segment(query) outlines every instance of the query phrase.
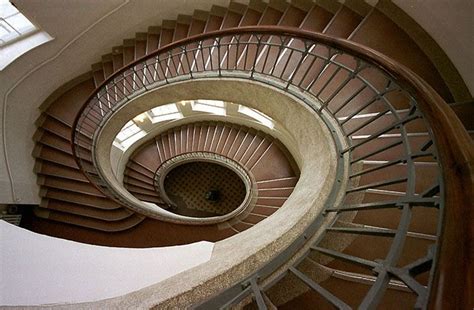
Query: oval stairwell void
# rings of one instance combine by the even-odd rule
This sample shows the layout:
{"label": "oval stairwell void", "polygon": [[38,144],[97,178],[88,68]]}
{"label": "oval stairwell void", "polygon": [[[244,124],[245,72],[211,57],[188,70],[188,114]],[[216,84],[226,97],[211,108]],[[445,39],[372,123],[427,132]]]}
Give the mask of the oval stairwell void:
{"label": "oval stairwell void", "polygon": [[[446,279],[447,256],[464,266],[462,257],[454,256],[448,241],[459,232],[450,226],[461,205],[468,203],[470,190],[458,190],[472,183],[472,147],[472,141],[446,103],[453,97],[433,64],[410,37],[379,10],[351,1],[345,5],[321,1],[316,4],[251,1],[249,6],[232,2],[228,8],[214,7],[208,12],[197,11],[192,17],[166,21],[118,47],[92,67],[92,76],[68,90],[45,110],[39,120],[34,154],[42,199],[31,227],[38,231],[97,244],[142,246],[178,244],[201,240],[218,241],[210,261],[170,279],[134,293],[86,305],[105,308],[131,303],[140,307],[191,307],[200,309],[252,305],[259,308],[306,309],[329,306],[365,309],[379,307],[423,308],[435,302],[437,294],[446,294],[439,277]],[[273,138],[245,129],[207,120],[199,124],[200,132],[234,132],[239,146],[224,145],[218,154],[228,156],[256,174],[272,176],[255,178],[259,200],[247,217],[217,225],[192,226],[149,219],[155,209],[139,209],[141,201],[149,201],[157,208],[163,203],[156,194],[155,173],[166,154],[178,155],[178,138],[198,124],[181,126],[155,137],[132,154],[124,171],[123,185],[113,174],[110,159],[113,139],[128,120],[154,106],[197,98],[205,98],[246,104],[277,120],[286,128],[296,143],[288,147],[301,172],[271,168],[275,161],[255,160],[263,149],[270,150]],[[196,140],[196,151],[216,150],[219,145]],[[394,36],[389,45],[382,41],[386,32]],[[404,46],[404,54],[393,48],[393,42]],[[452,287],[459,287],[461,277],[454,277]],[[256,172],[259,161],[263,167]]]}

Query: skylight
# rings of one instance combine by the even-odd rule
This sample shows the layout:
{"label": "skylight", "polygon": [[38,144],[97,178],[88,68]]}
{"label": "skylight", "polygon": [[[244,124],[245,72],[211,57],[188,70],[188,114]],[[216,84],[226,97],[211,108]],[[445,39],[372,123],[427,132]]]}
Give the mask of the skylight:
{"label": "skylight", "polygon": [[40,30],[32,23],[20,12],[7,0],[0,0],[0,47],[1,47],[22,37],[37,31]]}
{"label": "skylight", "polygon": [[159,122],[165,121],[168,120],[179,119],[183,117],[182,113],[179,110],[176,104],[172,103],[173,104],[168,104],[157,107],[154,108],[150,110],[151,118],[153,124]]}
{"label": "skylight", "polygon": [[116,136],[116,140],[122,147],[126,149],[127,148],[141,138],[146,135],[146,132],[141,129],[132,121],[129,121]]}
{"label": "skylight", "polygon": [[198,111],[221,115],[225,116],[226,114],[226,109],[225,102],[221,101],[213,100],[203,100],[201,99],[196,101],[192,102],[192,110],[194,111]]}
{"label": "skylight", "polygon": [[271,118],[260,112],[256,110],[249,108],[245,106],[239,105],[238,112],[248,116],[256,120],[262,124],[267,127],[272,128],[274,127],[274,124]]}

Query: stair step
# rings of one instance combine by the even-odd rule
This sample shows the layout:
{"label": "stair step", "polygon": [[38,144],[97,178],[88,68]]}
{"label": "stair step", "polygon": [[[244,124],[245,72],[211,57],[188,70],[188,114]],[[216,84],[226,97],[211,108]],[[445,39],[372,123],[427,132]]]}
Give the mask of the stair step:
{"label": "stair step", "polygon": [[287,198],[290,196],[294,189],[294,187],[288,187],[284,188],[271,188],[263,189],[259,188],[258,191],[258,196],[261,197],[282,197]]}
{"label": "stair step", "polygon": [[186,38],[188,34],[190,25],[189,23],[184,23],[184,21],[178,21],[176,24],[175,30],[174,32],[172,41],[174,42],[182,39]]}
{"label": "stair step", "polygon": [[123,182],[124,184],[128,184],[155,191],[155,188],[151,179],[147,182],[137,179],[133,177],[127,176],[125,176]]}
{"label": "stair step", "polygon": [[306,30],[310,31],[319,32],[323,31],[326,26],[330,21],[334,15],[332,13],[317,5],[314,5],[308,13],[303,21],[300,26],[300,28]]}
{"label": "stair step", "polygon": [[135,60],[135,40],[133,39],[127,39],[123,41],[123,52],[122,50],[123,56],[123,66],[126,66]]}
{"label": "stair step", "polygon": [[223,18],[222,16],[218,16],[211,12],[206,23],[205,30],[204,28],[204,33],[210,32],[212,31],[219,30],[223,20]]}
{"label": "stair step", "polygon": [[171,43],[173,39],[175,23],[174,21],[163,21],[163,23],[161,29],[160,37],[159,42],[159,48],[161,48]]}
{"label": "stair step", "polygon": [[153,195],[147,195],[140,193],[132,191],[129,192],[138,199],[142,201],[154,203],[159,205],[164,203],[162,199],[157,196],[157,194]]}
{"label": "stair step", "polygon": [[[372,153],[376,151],[381,150],[385,147],[391,145],[396,145],[394,144],[402,138],[395,136],[393,137],[383,137],[375,139],[353,150],[352,155],[353,160],[361,158]],[[370,156],[364,159],[367,160],[377,160],[390,161],[398,159],[404,157],[405,152],[403,147],[404,146],[400,144],[379,153]],[[408,139],[413,151],[419,151],[426,142],[430,140],[429,136],[428,136],[423,133],[423,135],[415,136],[409,136]],[[359,139],[360,142],[364,139]]]}
{"label": "stair step", "polygon": [[300,25],[303,21],[307,13],[307,12],[304,11],[292,5],[289,5],[286,9],[279,23],[280,26],[295,27],[299,27]]}
{"label": "stair step", "polygon": [[40,207],[62,212],[101,220],[106,221],[118,221],[123,220],[133,215],[133,212],[129,211],[128,209],[122,208],[110,210],[94,208],[86,207],[83,205],[78,205],[73,203],[51,199],[42,199]]}
{"label": "stair step", "polygon": [[283,14],[282,11],[280,11],[276,9],[269,6],[267,6],[265,10],[263,12],[259,21],[258,25],[277,25],[281,18]]}
{"label": "stair step", "polygon": [[247,138],[247,142],[242,146],[240,151],[239,152],[236,156],[236,161],[237,161],[244,166],[248,167],[250,166],[246,164],[252,159],[253,156],[259,156],[255,154],[258,152],[259,148],[263,146],[265,142],[264,141],[264,134],[259,132],[255,133],[254,133]]}
{"label": "stair step", "polygon": [[105,79],[105,74],[103,70],[103,66],[102,62],[100,62],[92,65],[92,73],[94,81],[95,86],[97,87],[102,84],[102,83]]}
{"label": "stair step", "polygon": [[47,131],[56,135],[60,136],[65,139],[70,140],[71,134],[71,128],[65,124],[47,115],[45,119],[42,123],[40,128],[45,131]]}
{"label": "stair step", "polygon": [[67,91],[51,104],[47,109],[46,114],[50,115],[55,118],[72,127],[72,125],[76,116],[78,112],[89,96],[95,88],[93,80],[89,79],[79,84]]}
{"label": "stair step", "polygon": [[261,197],[259,196],[256,202],[256,205],[263,206],[277,207],[281,207],[284,203],[286,201],[287,197]]}
{"label": "stair step", "polygon": [[72,151],[71,144],[69,140],[67,140],[61,136],[54,134],[48,131],[43,131],[40,138],[38,142],[40,143],[59,150],[65,153],[70,154],[72,155]]}
{"label": "stair step", "polygon": [[113,48],[112,57],[113,71],[116,72],[124,66],[124,61],[123,63],[124,58],[123,53],[123,46],[118,46]]}
{"label": "stair step", "polygon": [[124,231],[136,226],[144,220],[143,216],[135,214],[123,220],[119,221],[108,222],[96,219],[89,218],[77,215],[70,214],[56,211],[52,210],[48,210],[47,217],[45,217],[39,213],[35,212],[35,214],[41,217],[45,218],[49,220],[54,221],[65,223],[72,225],[83,227],[106,232],[113,232]]}
{"label": "stair step", "polygon": [[147,41],[147,33],[138,33],[136,34],[135,43],[135,52],[134,56],[135,60],[140,58],[146,55]]}
{"label": "stair step", "polygon": [[246,230],[247,229],[251,228],[254,225],[252,224],[248,224],[240,222],[234,224],[231,224],[232,228],[239,232],[242,232]]}
{"label": "stair step", "polygon": [[226,132],[224,133],[227,133],[226,138],[221,140],[222,146],[222,147],[219,152],[219,154],[221,154],[225,156],[229,153],[231,147],[238,135],[239,131],[240,128],[236,126],[229,126]]}
{"label": "stair step", "polygon": [[147,37],[147,41],[146,54],[149,54],[158,49],[159,44],[159,40],[161,29],[161,27],[150,27],[148,28]]}
{"label": "stair step", "polygon": [[139,173],[149,178],[153,179],[154,177],[154,172],[153,172],[139,164],[131,161],[130,160],[127,164],[127,167],[132,170],[134,170]]}
{"label": "stair step", "polygon": [[296,185],[297,181],[297,177],[292,176],[294,177],[281,178],[273,179],[258,181],[257,183],[257,187],[259,190],[262,189],[283,188],[288,187],[293,187]]}
{"label": "stair step", "polygon": [[161,163],[157,148],[155,143],[148,143],[143,146],[134,152],[133,154],[129,159],[147,168],[152,171],[156,171]]}
{"label": "stair step", "polygon": [[242,17],[242,14],[238,12],[233,11],[229,9],[228,9],[225,15],[220,28],[221,30],[224,29],[235,27],[237,27]]}
{"label": "stair step", "polygon": [[159,193],[157,193],[153,188],[152,190],[138,186],[128,183],[125,184],[126,189],[130,191],[130,192],[137,193],[149,196],[154,196],[159,197]]}
{"label": "stair step", "polygon": [[249,158],[245,161],[243,161],[244,166],[249,170],[256,165],[268,150],[268,149],[272,147],[273,139],[268,136],[265,136],[262,141],[258,144],[256,148],[252,153]]}
{"label": "stair step", "polygon": [[50,176],[45,176],[39,175],[38,179],[38,183],[43,186],[48,187],[59,189],[64,189],[66,190],[84,194],[89,195],[100,197],[104,197],[104,195],[92,185],[88,183],[81,182],[68,179]]}
{"label": "stair step", "polygon": [[72,167],[78,169],[78,167],[75,161],[71,155],[49,147],[45,145],[36,145],[33,156],[36,158],[42,159],[51,162]]}
{"label": "stair step", "polygon": [[234,156],[237,152],[239,149],[239,148],[248,134],[246,128],[239,128],[236,135],[234,139],[230,145],[226,156],[230,158],[234,158]]}
{"label": "stair step", "polygon": [[[358,184],[360,186],[373,183],[380,182],[387,179],[387,175],[391,178],[398,178],[407,177],[408,173],[408,169],[406,165],[400,164],[388,167],[365,174],[360,177]],[[421,194],[422,193],[432,186],[432,184],[436,182],[438,177],[438,168],[434,165],[418,165],[414,167],[416,176],[415,183],[415,193]],[[374,167],[381,166],[376,164],[364,164],[362,168],[363,170],[370,169]],[[391,190],[400,191],[405,191],[402,189],[397,189],[396,187]]]}
{"label": "stair step", "polygon": [[345,6],[341,6],[340,10],[335,14],[333,18],[324,30],[325,34],[337,37],[344,38],[348,38],[351,34],[357,27],[363,18],[355,12],[351,10]]}
{"label": "stair step", "polygon": [[266,220],[266,216],[259,215],[255,214],[249,214],[249,215],[242,219],[241,221],[247,224],[250,224],[255,225],[264,220],[265,218]]}
{"label": "stair step", "polygon": [[189,37],[203,33],[206,25],[206,21],[205,20],[201,20],[194,17],[193,16],[189,29],[188,34],[187,36]]}
{"label": "stair step", "polygon": [[146,183],[150,183],[153,181],[153,177],[151,177],[148,175],[144,175],[143,173],[139,172],[136,171],[127,167],[125,170],[124,174],[126,177],[130,177],[141,181]]}
{"label": "stair step", "polygon": [[244,26],[257,25],[261,17],[262,13],[256,10],[249,7],[248,7],[245,12],[241,19],[239,26],[241,27]]}
{"label": "stair step", "polygon": [[290,177],[294,176],[293,170],[285,155],[277,145],[274,142],[265,152],[251,169],[251,171],[257,181],[263,180],[276,179]]}
{"label": "stair step", "polygon": [[41,161],[37,160],[35,167],[35,172],[39,174],[59,177],[68,178],[73,180],[85,182],[89,182],[87,178],[82,174],[82,172],[77,169],[62,165],[60,165],[46,161]]}
{"label": "stair step", "polygon": [[[413,40],[401,29],[381,12],[378,10],[374,10],[354,36],[353,35],[352,40],[372,48],[393,59],[405,65],[424,79],[448,102],[452,102],[452,97],[446,85],[435,67],[428,58]],[[402,50],[399,46],[403,46]]]}
{"label": "stair step", "polygon": [[61,201],[69,202],[90,207],[107,210],[113,210],[123,207],[109,198],[86,195],[72,191],[68,191],[64,189],[46,188],[42,188],[45,189],[41,191],[41,196],[43,197]]}
{"label": "stair step", "polygon": [[106,79],[114,73],[113,56],[112,54],[107,54],[102,57],[102,68]]}

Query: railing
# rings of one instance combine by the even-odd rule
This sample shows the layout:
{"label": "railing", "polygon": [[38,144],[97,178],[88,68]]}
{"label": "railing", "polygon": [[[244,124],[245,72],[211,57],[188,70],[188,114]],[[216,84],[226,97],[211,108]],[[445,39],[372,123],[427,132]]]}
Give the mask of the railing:
{"label": "railing", "polygon": [[[417,294],[416,307],[442,306],[446,300],[460,299],[461,303],[467,301],[468,293],[461,293],[470,268],[466,260],[470,257],[467,239],[471,228],[468,206],[473,189],[472,142],[460,123],[444,101],[422,80],[403,66],[372,50],[350,42],[315,33],[280,27],[246,27],[204,34],[170,44],[138,60],[117,72],[101,84],[89,98],[76,118],[72,135],[74,155],[78,165],[93,184],[110,197],[131,208],[130,202],[105,184],[94,162],[94,141],[102,128],[116,111],[142,93],[180,81],[210,78],[236,78],[247,79],[285,91],[305,102],[329,124],[335,122],[344,135],[345,143],[336,145],[341,158],[348,157],[350,162],[349,180],[343,180],[339,172],[338,182],[350,182],[343,205],[332,205],[329,200],[325,210],[291,246],[255,273],[198,307],[225,307],[237,304],[252,295],[259,308],[264,309],[272,302],[267,293],[280,279],[291,274],[311,288],[336,307],[348,308],[347,304],[326,290],[298,269],[299,264],[316,253],[362,267],[376,274],[370,288],[360,304],[360,308],[372,308],[379,304],[388,286],[392,287],[395,279],[401,281],[403,288]],[[386,256],[379,260],[365,259],[323,247],[321,241],[329,234],[384,236],[392,241]],[[343,220],[354,212],[376,212],[381,209],[401,210],[397,228],[390,229],[381,227],[355,226]],[[437,209],[439,226],[435,235],[416,234],[410,231],[412,213],[421,208]],[[270,282],[264,280],[289,259],[317,229],[320,222],[326,217],[334,217],[332,223],[305,253]],[[398,264],[407,238],[419,238],[431,240],[432,245],[424,257],[403,265]],[[429,178],[429,185],[421,186],[416,181],[422,177],[420,168],[427,165],[435,171],[442,168],[442,173],[436,173]],[[425,272],[430,272],[429,282],[422,284],[414,277]],[[361,202],[361,196],[374,195],[370,202]],[[464,246],[457,247],[455,242],[463,242]],[[374,198],[378,192],[383,198]]]}

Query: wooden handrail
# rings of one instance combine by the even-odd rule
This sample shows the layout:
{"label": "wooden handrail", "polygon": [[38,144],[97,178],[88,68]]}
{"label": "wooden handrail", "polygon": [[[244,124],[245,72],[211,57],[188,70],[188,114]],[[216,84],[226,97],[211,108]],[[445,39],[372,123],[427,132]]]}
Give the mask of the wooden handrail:
{"label": "wooden handrail", "polygon": [[[335,48],[357,57],[371,64],[387,74],[403,88],[413,95],[419,108],[428,122],[435,139],[443,175],[445,204],[441,238],[438,252],[436,259],[435,273],[430,294],[429,308],[461,308],[469,304],[473,305],[472,296],[468,293],[474,291],[474,270],[472,262],[474,231],[473,218],[474,159],[474,145],[466,130],[455,114],[447,104],[428,84],[409,69],[395,61],[376,51],[357,43],[321,34],[288,27],[270,26],[250,26],[229,29],[201,34],[180,40],[163,47],[129,64],[116,72],[98,86],[81,108],[73,124],[72,137],[71,141],[73,144],[75,129],[81,115],[89,102],[101,88],[129,69],[149,59],[183,45],[198,41],[230,35],[260,34],[267,35],[286,35],[308,40]],[[75,159],[79,166],[79,161],[73,151]]]}

